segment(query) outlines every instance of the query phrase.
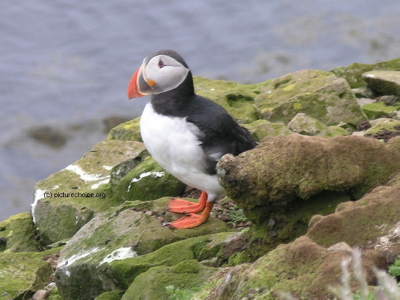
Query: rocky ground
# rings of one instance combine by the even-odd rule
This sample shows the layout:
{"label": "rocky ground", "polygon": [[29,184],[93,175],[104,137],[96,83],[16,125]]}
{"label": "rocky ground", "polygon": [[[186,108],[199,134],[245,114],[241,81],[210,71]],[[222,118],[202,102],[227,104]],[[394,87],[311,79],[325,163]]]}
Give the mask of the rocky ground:
{"label": "rocky ground", "polygon": [[[393,264],[400,252],[400,58],[372,65],[355,64],[329,71],[304,70],[253,85],[195,78],[196,92],[215,101],[224,107],[244,126],[248,128],[260,146],[236,157],[226,154],[217,166],[219,180],[226,190],[226,196],[220,198],[207,223],[197,228],[186,230],[171,230],[166,224],[179,216],[164,209],[171,197],[198,198],[199,192],[184,185],[162,169],[148,154],[140,138],[138,119],[125,122],[113,128],[106,140],[97,144],[79,160],[38,183],[35,188],[31,212],[15,215],[0,223],[0,299],[237,299],[275,299],[283,296],[306,299],[329,299],[334,297],[329,287],[341,283],[341,262],[354,256],[352,249],[359,248],[367,284],[372,289],[377,283],[375,268],[386,270]],[[58,136],[49,129],[31,133],[36,138]],[[355,292],[363,287],[353,276],[348,288]]]}

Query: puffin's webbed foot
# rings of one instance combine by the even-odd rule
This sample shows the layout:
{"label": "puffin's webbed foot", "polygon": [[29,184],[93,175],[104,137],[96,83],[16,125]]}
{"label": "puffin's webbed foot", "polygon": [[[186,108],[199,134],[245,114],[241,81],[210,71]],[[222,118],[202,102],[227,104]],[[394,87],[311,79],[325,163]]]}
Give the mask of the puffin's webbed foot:
{"label": "puffin's webbed foot", "polygon": [[203,211],[206,206],[206,204],[208,196],[206,192],[202,191],[198,203],[194,203],[186,200],[180,199],[172,199],[169,203],[167,209],[168,210],[172,212],[181,213],[197,213]]}
{"label": "puffin's webbed foot", "polygon": [[188,214],[188,215],[176,220],[172,222],[169,226],[172,229],[184,229],[193,228],[198,226],[206,222],[209,216],[211,210],[213,206],[213,202],[207,202],[204,211],[199,215],[192,213]]}

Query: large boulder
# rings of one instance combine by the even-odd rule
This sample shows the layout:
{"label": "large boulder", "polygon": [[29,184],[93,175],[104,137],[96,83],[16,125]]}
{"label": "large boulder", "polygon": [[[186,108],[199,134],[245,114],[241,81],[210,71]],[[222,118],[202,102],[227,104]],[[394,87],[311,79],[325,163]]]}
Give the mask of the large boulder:
{"label": "large boulder", "polygon": [[79,160],[60,171],[37,183],[35,187],[35,198],[31,209],[34,222],[37,226],[42,244],[50,244],[65,239],[70,238],[98,212],[104,211],[111,206],[120,204],[124,200],[112,199],[109,183],[113,174],[119,174],[121,170],[125,170],[125,164],[133,162],[137,164],[142,161],[147,154],[143,144],[139,142],[124,142],[116,140],[100,142]]}
{"label": "large boulder", "polygon": [[[400,253],[399,241],[400,219],[400,188],[399,177],[395,177],[388,186],[376,188],[369,194],[357,201],[343,203],[338,206],[335,213],[325,216],[315,216],[311,221],[307,234],[288,244],[283,244],[260,258],[256,262],[223,269],[216,273],[200,292],[194,295],[193,299],[228,299],[233,300],[245,297],[251,297],[255,299],[276,299],[285,293],[289,293],[294,297],[302,299],[334,299],[329,287],[340,285],[342,280],[341,262],[352,258],[352,247],[359,247],[361,251],[361,266],[365,273],[365,280],[370,287],[376,285],[377,279],[373,268],[386,269]],[[354,294],[360,287],[360,283],[356,276],[351,276],[348,283]]]}
{"label": "large boulder", "polygon": [[218,174],[221,185],[225,188],[228,196],[232,198],[254,224],[256,229],[264,232],[266,228],[270,228],[271,233],[264,238],[270,242],[275,243],[289,240],[304,232],[311,216],[319,211],[329,213],[339,202],[352,199],[357,199],[376,186],[385,182],[396,172],[400,172],[400,138],[395,138],[384,144],[374,139],[368,139],[363,137],[351,136],[331,138],[302,136],[297,134],[292,135],[266,138],[254,149],[235,157],[231,155],[225,155],[217,165]]}
{"label": "large boulder", "polygon": [[[110,209],[104,213],[98,214],[78,231],[62,250],[56,273],[56,280],[59,292],[65,299],[78,299],[76,295],[80,295],[80,299],[91,299],[104,292],[118,288],[127,288],[135,276],[146,270],[143,266],[139,268],[134,265],[140,265],[143,260],[142,255],[153,252],[166,245],[192,237],[203,236],[196,244],[203,244],[210,238],[204,236],[214,233],[228,231],[227,224],[213,217],[203,226],[189,230],[172,230],[167,227],[163,227],[158,217],[163,213],[165,219],[172,219],[176,214],[164,212],[170,198],[162,198],[162,199],[145,202],[140,201],[128,202],[121,206]],[[118,260],[128,259],[137,256],[139,261],[131,266],[132,274],[128,275],[130,279],[119,280],[116,278],[123,278],[126,270],[131,264],[127,263],[123,268],[113,267],[111,272],[106,271],[108,263]],[[176,260],[168,264],[169,251],[165,251],[160,255],[156,255],[157,259],[150,259],[154,265],[173,265],[178,263]],[[175,252],[179,253],[178,249],[190,246],[190,241],[175,248]],[[81,282],[86,281],[89,276],[90,282],[84,290]],[[194,255],[185,258],[183,252],[179,259],[193,259]],[[114,275],[109,277],[107,273]],[[158,259],[159,263],[153,262]]]}

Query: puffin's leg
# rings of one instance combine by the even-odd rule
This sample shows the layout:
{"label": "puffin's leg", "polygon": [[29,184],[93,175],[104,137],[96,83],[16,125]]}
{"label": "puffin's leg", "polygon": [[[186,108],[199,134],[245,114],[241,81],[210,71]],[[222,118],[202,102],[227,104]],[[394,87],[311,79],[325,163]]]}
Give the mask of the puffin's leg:
{"label": "puffin's leg", "polygon": [[203,211],[206,205],[207,200],[208,196],[206,192],[202,191],[198,203],[194,203],[186,200],[180,199],[172,199],[169,203],[167,209],[168,210],[172,212],[181,213],[197,213]]}
{"label": "puffin's leg", "polygon": [[199,215],[191,213],[186,216],[183,217],[172,222],[169,226],[170,228],[175,229],[186,229],[196,227],[206,222],[208,218],[214,203],[212,202],[208,202],[207,200],[206,205],[204,211]]}

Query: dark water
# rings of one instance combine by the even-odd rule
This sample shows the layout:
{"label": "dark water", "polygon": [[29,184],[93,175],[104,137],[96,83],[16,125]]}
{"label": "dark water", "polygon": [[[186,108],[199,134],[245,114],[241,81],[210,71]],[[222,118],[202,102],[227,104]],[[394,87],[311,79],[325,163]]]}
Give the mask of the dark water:
{"label": "dark water", "polygon": [[[372,63],[400,56],[400,2],[396,0],[377,1],[367,0],[340,0],[332,2],[315,0],[295,1],[224,1],[220,0],[186,1],[170,0],[130,1],[118,0],[114,1],[39,0],[35,1],[0,1],[0,221],[13,213],[29,211],[34,183],[65,167],[77,159],[97,142],[105,138],[103,119],[114,115],[132,118],[139,115],[146,99],[126,101],[126,86],[131,75],[147,54],[163,48],[175,49],[184,57],[195,75],[233,80],[248,83],[258,82],[301,69],[313,68],[326,70],[355,62]],[[38,142],[28,135],[28,130],[46,125],[57,131],[65,138],[65,145],[57,148]]]}

